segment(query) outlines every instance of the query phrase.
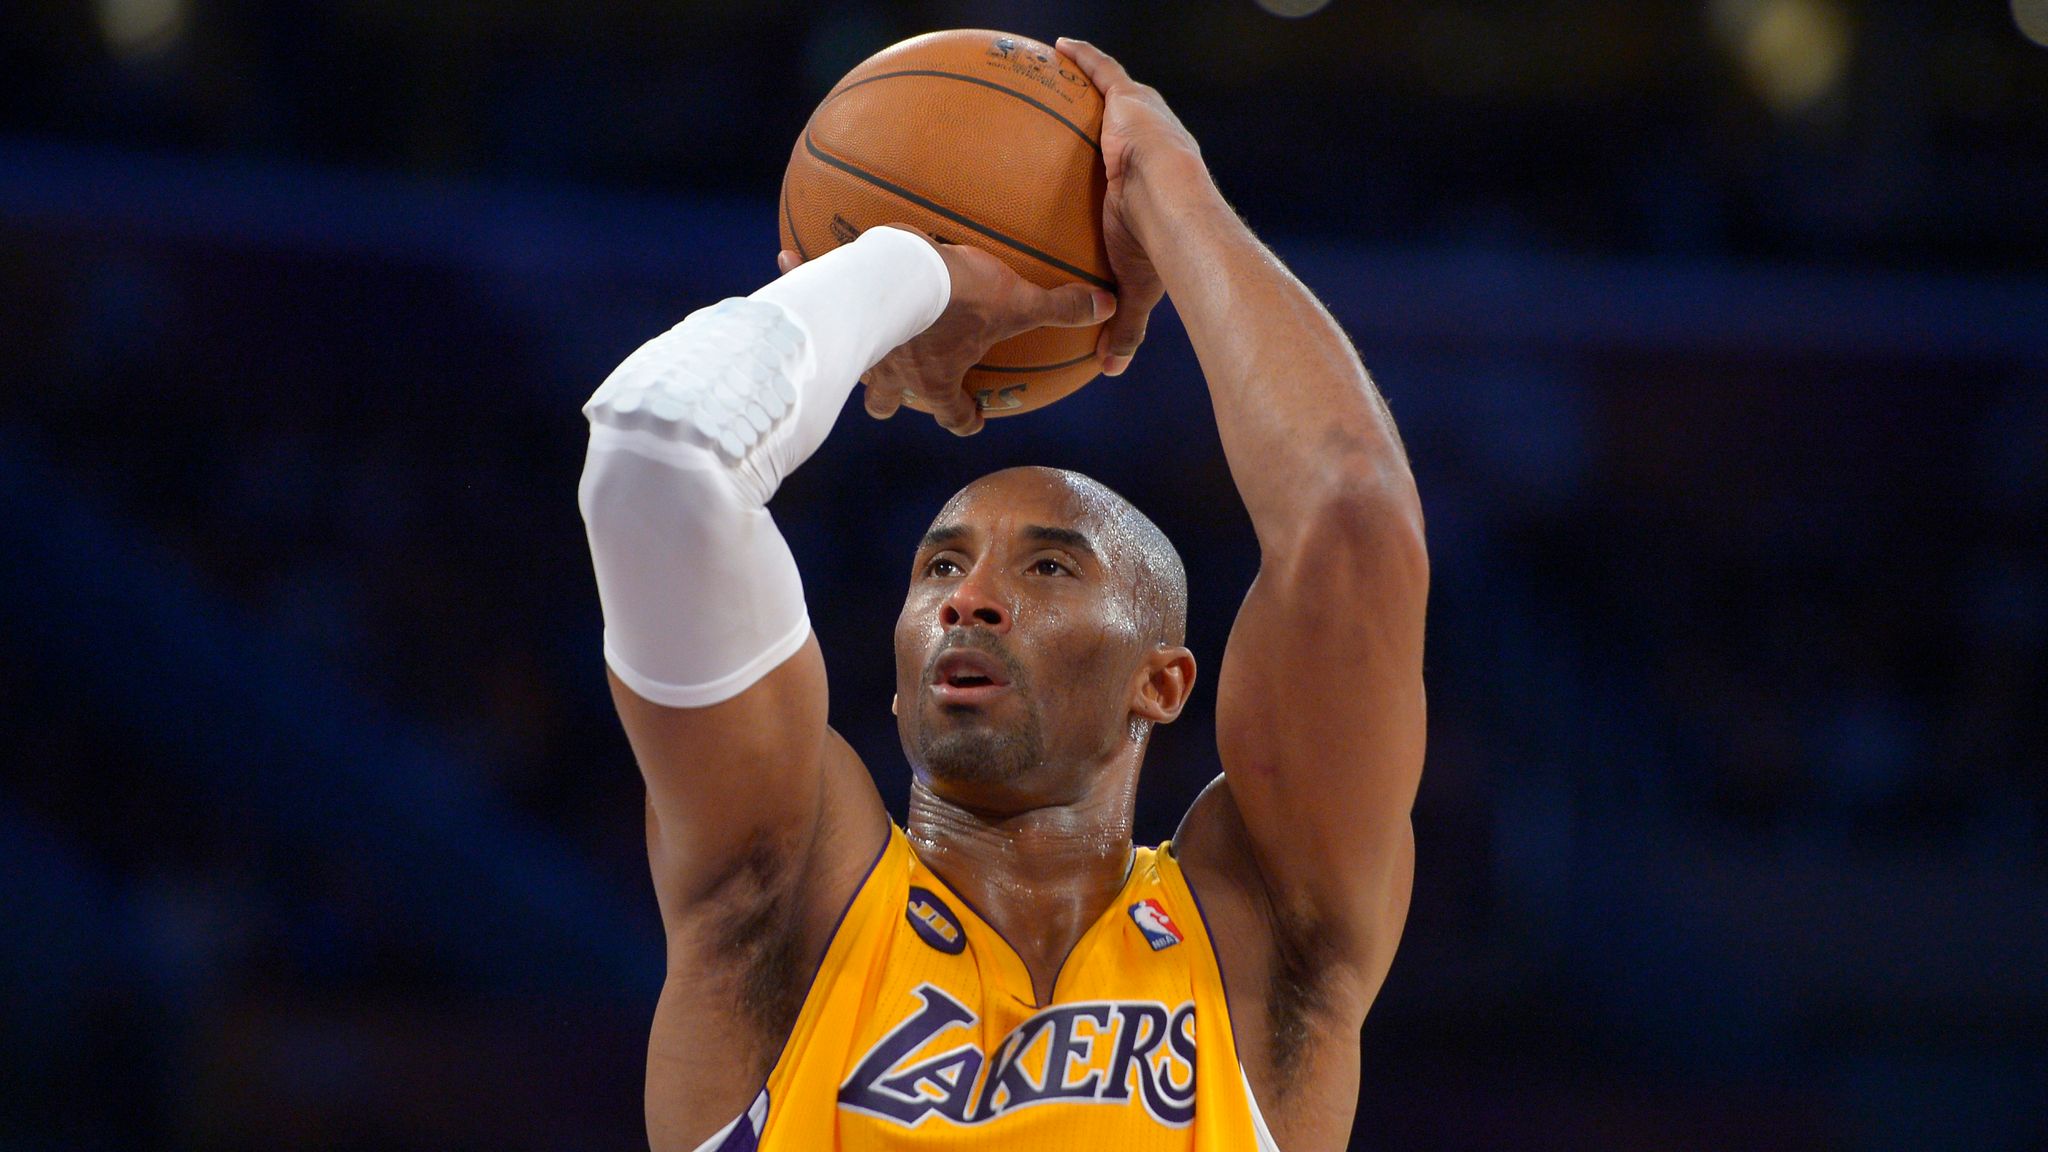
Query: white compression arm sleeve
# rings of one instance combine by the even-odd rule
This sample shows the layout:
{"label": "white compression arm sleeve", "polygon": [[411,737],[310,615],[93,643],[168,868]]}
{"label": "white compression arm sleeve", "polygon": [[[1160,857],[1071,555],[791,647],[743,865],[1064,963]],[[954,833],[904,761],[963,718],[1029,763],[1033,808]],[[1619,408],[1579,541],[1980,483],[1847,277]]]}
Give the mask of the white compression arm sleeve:
{"label": "white compression arm sleeve", "polygon": [[925,240],[894,228],[874,228],[852,243],[810,261],[747,298],[733,298],[699,311],[630,355],[583,406],[591,435],[579,493],[605,620],[604,652],[613,673],[643,699],[674,707],[702,707],[734,697],[799,650],[811,630],[795,562],[765,507],[782,480],[823,442],[857,379],[886,353],[931,325],[948,304],[951,282],[944,262]]}

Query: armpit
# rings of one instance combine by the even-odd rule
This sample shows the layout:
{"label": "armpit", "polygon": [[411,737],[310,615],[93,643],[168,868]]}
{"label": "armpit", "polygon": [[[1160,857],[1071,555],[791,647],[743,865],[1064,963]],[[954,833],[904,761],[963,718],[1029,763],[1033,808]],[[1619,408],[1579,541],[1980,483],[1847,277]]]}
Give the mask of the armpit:
{"label": "armpit", "polygon": [[1277,1095],[1283,1099],[1301,1075],[1317,1034],[1316,1024],[1329,1009],[1332,965],[1337,953],[1332,933],[1311,914],[1272,906],[1268,915],[1272,936],[1271,966],[1268,974],[1267,1007],[1271,1067]]}
{"label": "armpit", "polygon": [[737,1010],[762,1041],[760,1052],[774,1054],[793,1028],[807,989],[808,961],[802,941],[802,920],[795,893],[795,867],[786,852],[764,841],[751,844],[734,863],[707,902],[707,937],[714,945],[708,960],[725,968],[733,976]]}

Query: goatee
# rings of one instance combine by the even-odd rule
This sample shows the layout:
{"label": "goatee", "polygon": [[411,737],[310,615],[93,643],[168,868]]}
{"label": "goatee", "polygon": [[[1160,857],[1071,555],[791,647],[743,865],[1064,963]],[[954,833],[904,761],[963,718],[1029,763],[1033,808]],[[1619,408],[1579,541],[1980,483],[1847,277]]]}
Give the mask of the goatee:
{"label": "goatee", "polygon": [[962,648],[981,651],[1001,661],[1010,677],[1013,690],[1024,702],[1027,713],[1019,729],[1010,732],[990,726],[986,720],[974,727],[935,727],[920,719],[913,739],[915,760],[936,778],[963,784],[999,782],[1016,778],[1044,761],[1043,723],[1028,674],[999,641],[978,629],[950,628],[943,643],[932,654],[923,673],[928,683],[939,660],[947,652]]}
{"label": "goatee", "polygon": [[919,761],[934,778],[961,784],[997,783],[1014,779],[1044,761],[1044,743],[1035,709],[1020,731],[1004,731],[986,727],[934,731],[930,725],[921,725],[916,737],[916,752]]}

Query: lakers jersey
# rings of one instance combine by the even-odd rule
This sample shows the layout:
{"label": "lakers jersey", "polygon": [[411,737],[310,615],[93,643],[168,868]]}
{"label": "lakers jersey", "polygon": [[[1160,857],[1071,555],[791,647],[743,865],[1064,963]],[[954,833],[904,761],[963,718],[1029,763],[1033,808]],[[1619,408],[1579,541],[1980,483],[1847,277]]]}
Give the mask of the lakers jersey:
{"label": "lakers jersey", "polygon": [[892,825],[888,842],[842,918],[783,1052],[749,1110],[703,1144],[698,1152],[865,1152],[900,1149],[1012,1148],[1059,1152],[1112,1148],[1120,1152],[1276,1152],[1238,1063],[1218,965],[1199,908],[1170,849],[1138,849],[1123,890],[1080,939],[1059,970],[1049,1004],[1038,1005],[1026,966],[1006,941],[917,858],[902,831]]}

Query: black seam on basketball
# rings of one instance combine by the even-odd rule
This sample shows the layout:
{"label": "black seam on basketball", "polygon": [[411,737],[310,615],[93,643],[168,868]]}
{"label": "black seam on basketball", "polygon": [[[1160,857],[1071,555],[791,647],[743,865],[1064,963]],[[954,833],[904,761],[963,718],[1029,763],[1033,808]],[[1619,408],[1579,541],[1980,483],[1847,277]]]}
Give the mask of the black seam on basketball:
{"label": "black seam on basketball", "polygon": [[984,364],[976,364],[970,370],[997,373],[1023,374],[1054,371],[1075,366],[1096,358],[1092,351],[1081,356],[1059,363],[1023,366],[995,366]]}
{"label": "black seam on basketball", "polygon": [[781,204],[785,220],[788,225],[792,241],[796,246],[799,257],[806,262],[810,259],[793,220],[793,214],[790,208],[787,185],[785,181],[785,185],[781,191]]}
{"label": "black seam on basketball", "polygon": [[959,213],[820,150],[807,130],[804,139],[805,148],[816,159],[874,186],[983,235],[1047,265],[1069,273],[1097,287],[1112,291],[1116,285],[1110,281],[1020,242]]}
{"label": "black seam on basketball", "polygon": [[1090,137],[1086,131],[1055,109],[1021,92],[979,77],[937,70],[912,69],[885,73],[865,78],[848,85],[830,94],[823,103],[828,104],[847,92],[870,83],[892,78],[915,76],[954,79],[982,86],[1017,99],[1033,106],[1066,126],[1100,155],[1100,142]]}

